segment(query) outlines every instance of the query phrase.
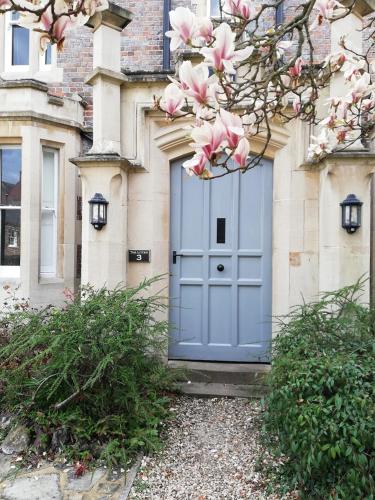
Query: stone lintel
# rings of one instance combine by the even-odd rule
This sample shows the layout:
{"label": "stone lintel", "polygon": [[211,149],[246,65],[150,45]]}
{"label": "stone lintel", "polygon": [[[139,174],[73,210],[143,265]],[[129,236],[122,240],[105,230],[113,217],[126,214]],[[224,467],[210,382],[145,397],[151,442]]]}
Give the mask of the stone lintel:
{"label": "stone lintel", "polygon": [[194,63],[198,63],[203,61],[204,57],[199,53],[198,49],[186,49],[182,51],[181,51],[178,56],[178,62],[189,60],[194,64]]}
{"label": "stone lintel", "polygon": [[331,154],[324,160],[328,161],[333,158],[336,162],[339,159],[347,160],[348,159],[375,159],[375,153],[372,152],[364,149],[360,149],[362,150],[356,150],[338,151]]}
{"label": "stone lintel", "polygon": [[87,77],[84,83],[92,86],[97,81],[98,77],[116,84],[121,85],[127,82],[128,78],[122,73],[117,72],[112,70],[100,67],[96,67],[92,73]]}
{"label": "stone lintel", "polygon": [[171,70],[157,71],[140,71],[130,72],[123,68],[122,73],[126,76],[128,84],[134,84],[154,82],[170,82],[168,76],[175,75],[175,71]]}
{"label": "stone lintel", "polygon": [[334,152],[328,155],[320,161],[307,161],[299,167],[318,171],[329,170],[333,167],[337,167],[341,160],[343,167],[354,165],[360,168],[366,168],[370,167],[371,172],[375,170],[375,153],[364,149],[360,150],[351,150]]}
{"label": "stone lintel", "polygon": [[132,21],[133,17],[133,13],[128,10],[113,3],[109,1],[109,6],[107,10],[100,12],[95,13],[94,15],[90,17],[85,26],[91,27],[95,32],[102,24],[113,29],[120,32]]}

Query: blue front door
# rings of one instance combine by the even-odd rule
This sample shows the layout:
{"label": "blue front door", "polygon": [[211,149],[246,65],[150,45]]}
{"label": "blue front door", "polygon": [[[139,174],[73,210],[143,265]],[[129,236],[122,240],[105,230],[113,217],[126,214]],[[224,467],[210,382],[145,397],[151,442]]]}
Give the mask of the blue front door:
{"label": "blue front door", "polygon": [[181,160],[174,163],[171,168],[171,202],[170,295],[171,299],[170,320],[172,325],[170,334],[169,359],[246,362],[268,362],[271,337],[271,268],[272,238],[272,162],[265,160],[260,165],[244,174],[235,173],[216,180],[206,181],[186,176]]}

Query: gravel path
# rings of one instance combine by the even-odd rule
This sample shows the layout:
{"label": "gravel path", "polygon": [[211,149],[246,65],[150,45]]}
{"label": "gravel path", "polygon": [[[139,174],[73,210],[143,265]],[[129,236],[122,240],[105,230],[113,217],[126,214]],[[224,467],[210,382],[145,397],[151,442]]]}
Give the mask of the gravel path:
{"label": "gravel path", "polygon": [[166,444],[162,452],[151,457],[145,457],[133,485],[129,498],[135,500],[147,499],[152,500],[223,500],[250,499],[254,500],[276,498],[265,494],[265,485],[258,471],[259,460],[262,455],[262,449],[259,442],[259,425],[258,418],[261,410],[258,402],[241,399],[213,398],[193,398],[182,396],[174,403],[175,418],[168,426]]}

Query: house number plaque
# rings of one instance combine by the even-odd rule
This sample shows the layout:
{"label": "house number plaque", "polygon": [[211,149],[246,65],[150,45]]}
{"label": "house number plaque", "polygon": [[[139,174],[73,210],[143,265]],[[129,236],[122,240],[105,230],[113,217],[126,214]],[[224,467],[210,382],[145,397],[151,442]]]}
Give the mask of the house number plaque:
{"label": "house number plaque", "polygon": [[129,250],[129,262],[150,262],[150,250]]}

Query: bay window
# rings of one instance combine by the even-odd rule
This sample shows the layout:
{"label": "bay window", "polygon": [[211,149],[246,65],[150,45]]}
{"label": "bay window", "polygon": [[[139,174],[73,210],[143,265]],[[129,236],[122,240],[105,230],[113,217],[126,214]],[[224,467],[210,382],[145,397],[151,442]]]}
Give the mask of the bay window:
{"label": "bay window", "polygon": [[41,232],[40,271],[41,275],[52,276],[56,276],[57,246],[58,186],[58,150],[47,148],[43,148],[42,161],[42,179],[41,214]]}
{"label": "bay window", "polygon": [[0,169],[1,183],[0,216],[0,277],[14,278],[19,277],[20,263],[21,235],[20,231],[21,227],[21,175],[22,169],[21,148],[12,146],[0,146]]}

